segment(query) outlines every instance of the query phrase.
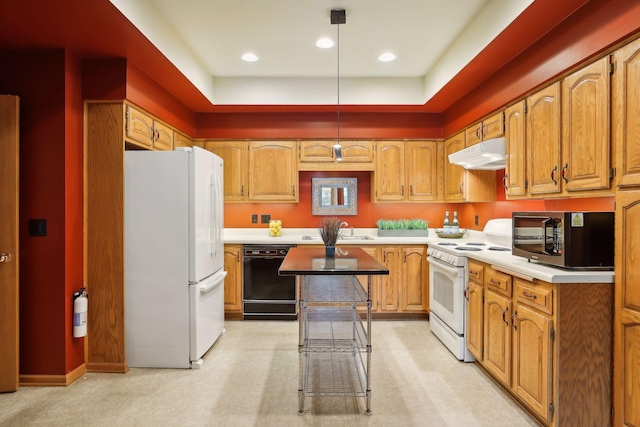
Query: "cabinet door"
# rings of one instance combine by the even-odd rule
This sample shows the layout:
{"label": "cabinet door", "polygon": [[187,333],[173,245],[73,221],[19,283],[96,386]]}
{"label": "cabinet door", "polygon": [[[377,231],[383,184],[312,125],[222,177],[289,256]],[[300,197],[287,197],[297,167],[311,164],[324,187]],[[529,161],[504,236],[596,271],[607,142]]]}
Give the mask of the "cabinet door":
{"label": "cabinet door", "polygon": [[401,307],[402,311],[428,311],[428,264],[426,260],[426,249],[423,245],[419,247],[405,247],[401,248],[402,256],[401,262],[402,269],[401,280],[398,286],[402,288]]}
{"label": "cabinet door", "polygon": [[561,176],[563,180],[564,189],[569,192],[609,188],[610,150],[610,75],[609,70],[610,58],[606,56],[598,61],[565,78],[562,83],[562,127],[563,131]]}
{"label": "cabinet door", "polygon": [[448,155],[461,150],[465,148],[465,141],[464,132],[460,132],[444,141],[444,197],[445,201],[464,201],[465,197],[464,192],[464,179],[465,171],[462,166],[454,165],[449,162]]}
{"label": "cabinet door", "polygon": [[247,190],[246,186],[247,178],[247,142],[243,141],[205,141],[204,148],[216,154],[222,158],[224,162],[224,198],[225,202],[243,202],[247,200]]}
{"label": "cabinet door", "polygon": [[341,141],[342,149],[343,163],[372,163],[374,159],[373,149],[373,145],[372,141]]}
{"label": "cabinet door", "polygon": [[227,276],[224,283],[224,298],[225,312],[242,312],[242,256],[242,245],[224,245],[224,268],[227,272]]}
{"label": "cabinet door", "polygon": [[437,199],[437,143],[434,141],[411,141],[407,143],[406,158],[406,163],[408,166],[406,183],[408,184],[408,200],[417,201],[428,201]]}
{"label": "cabinet door", "polygon": [[506,160],[506,169],[503,184],[507,196],[524,196],[526,193],[526,161],[525,140],[526,136],[525,129],[525,102],[524,100],[505,109],[505,132],[507,159]]}
{"label": "cabinet door", "polygon": [[528,161],[527,170],[530,194],[534,195],[539,194],[560,193],[560,182],[561,131],[560,124],[560,83],[558,82],[527,98],[527,106],[528,110],[526,131],[527,133],[526,146]]}
{"label": "cabinet door", "polygon": [[154,119],[153,125],[153,129],[155,134],[153,140],[153,148],[157,150],[173,150],[173,129],[170,127]]}
{"label": "cabinet door", "polygon": [[513,389],[516,395],[525,401],[531,409],[546,420],[551,421],[552,413],[549,408],[552,400],[552,353],[551,336],[552,320],[548,317],[541,314],[521,304],[515,304],[516,309],[513,322]]}
{"label": "cabinet door", "polygon": [[375,176],[375,190],[374,199],[377,201],[399,201],[405,199],[405,168],[404,141],[384,141],[377,144],[376,166],[374,174]]}
{"label": "cabinet door", "polygon": [[298,202],[298,175],[296,159],[296,143],[292,141],[252,141],[249,145],[249,201]]}
{"label": "cabinet door", "polygon": [[153,119],[137,109],[127,104],[126,111],[126,136],[128,140],[148,148],[152,148],[154,136],[153,127]]}
{"label": "cabinet door", "polygon": [[504,122],[504,114],[501,110],[500,112],[493,115],[483,120],[482,127],[482,139],[486,140],[503,136],[505,131]]}
{"label": "cabinet door", "polygon": [[395,247],[383,247],[380,249],[382,258],[381,262],[389,271],[389,275],[383,275],[379,276],[380,304],[379,310],[382,312],[397,312],[399,308],[399,299],[398,288],[400,280],[401,268],[400,251]]}
{"label": "cabinet door", "polygon": [[640,270],[637,265],[640,255],[640,191],[619,192],[616,194],[615,241],[615,315],[614,382],[615,426],[640,426],[640,357],[640,285]]}
{"label": "cabinet door", "polygon": [[482,122],[474,124],[465,130],[465,144],[467,148],[473,145],[477,144],[482,141],[482,132],[483,126]]}
{"label": "cabinet door", "polygon": [[474,282],[469,282],[466,294],[467,302],[466,331],[466,343],[468,348],[471,353],[478,361],[482,362],[483,358],[483,329],[484,287]]}
{"label": "cabinet door", "polygon": [[484,366],[490,372],[500,381],[509,388],[511,381],[511,329],[510,318],[512,311],[512,304],[510,300],[489,290],[485,290],[484,318]]}
{"label": "cabinet door", "polygon": [[615,62],[616,70],[613,77],[614,81],[614,96],[615,104],[614,109],[613,128],[616,151],[617,184],[622,187],[631,186],[640,186],[640,145],[637,140],[640,133],[640,82],[640,39],[639,39],[619,49],[615,54]]}
{"label": "cabinet door", "polygon": [[307,163],[331,162],[335,161],[334,150],[333,148],[334,142],[328,141],[300,141],[300,151],[299,158],[300,162]]}
{"label": "cabinet door", "polygon": [[180,132],[174,131],[173,140],[174,148],[183,147],[192,147],[193,145],[193,140]]}

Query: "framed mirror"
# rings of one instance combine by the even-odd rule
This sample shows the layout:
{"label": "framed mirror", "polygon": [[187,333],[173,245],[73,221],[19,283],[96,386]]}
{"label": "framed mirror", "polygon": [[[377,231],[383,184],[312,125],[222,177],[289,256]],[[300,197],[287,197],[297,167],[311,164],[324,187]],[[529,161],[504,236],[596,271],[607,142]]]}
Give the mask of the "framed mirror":
{"label": "framed mirror", "polygon": [[357,215],[357,178],[312,178],[312,215]]}

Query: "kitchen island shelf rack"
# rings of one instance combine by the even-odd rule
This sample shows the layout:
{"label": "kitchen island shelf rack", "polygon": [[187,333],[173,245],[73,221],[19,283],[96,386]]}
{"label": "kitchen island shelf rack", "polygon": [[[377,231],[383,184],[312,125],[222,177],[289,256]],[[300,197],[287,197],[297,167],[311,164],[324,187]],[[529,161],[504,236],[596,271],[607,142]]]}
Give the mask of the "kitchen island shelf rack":
{"label": "kitchen island shelf rack", "polygon": [[[298,345],[299,361],[298,414],[304,413],[305,397],[364,397],[366,406],[365,414],[371,414],[371,299],[371,275],[389,274],[386,268],[360,248],[345,248],[341,256],[331,259],[324,259],[324,248],[304,248],[298,247],[288,253],[279,270],[280,275],[295,274],[301,277],[298,301],[299,341]],[[367,277],[366,283],[359,282],[358,275]]]}
{"label": "kitchen island shelf rack", "polygon": [[[366,401],[366,413],[371,414],[370,403],[371,392],[370,387],[371,344],[369,331],[371,302],[366,291],[355,276],[304,276],[299,301],[299,381],[299,413],[303,413],[305,397],[328,396],[347,396],[364,397]],[[367,306],[366,327],[356,307],[362,306]]]}

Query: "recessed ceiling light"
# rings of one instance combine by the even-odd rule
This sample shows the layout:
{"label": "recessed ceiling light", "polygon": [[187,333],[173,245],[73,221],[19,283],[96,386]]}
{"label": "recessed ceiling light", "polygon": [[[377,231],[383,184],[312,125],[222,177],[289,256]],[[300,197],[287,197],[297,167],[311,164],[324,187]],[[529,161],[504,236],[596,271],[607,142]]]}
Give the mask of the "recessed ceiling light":
{"label": "recessed ceiling light", "polygon": [[243,60],[249,62],[254,62],[258,60],[258,56],[252,53],[245,53],[242,57]]}
{"label": "recessed ceiling light", "polygon": [[392,53],[383,53],[378,57],[379,61],[385,62],[389,62],[395,60],[396,56]]}
{"label": "recessed ceiling light", "polygon": [[334,44],[334,43],[331,39],[324,37],[322,38],[321,38],[316,42],[316,46],[322,48],[326,49],[327,48],[331,48]]}

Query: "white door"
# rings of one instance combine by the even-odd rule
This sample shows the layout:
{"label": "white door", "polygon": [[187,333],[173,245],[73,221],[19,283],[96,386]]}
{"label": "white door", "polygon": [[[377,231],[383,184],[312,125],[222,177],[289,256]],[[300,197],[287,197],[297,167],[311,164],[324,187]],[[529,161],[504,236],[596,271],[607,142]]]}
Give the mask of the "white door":
{"label": "white door", "polygon": [[211,347],[221,334],[224,327],[224,280],[227,275],[227,271],[223,271],[196,285],[189,285],[190,325],[190,360],[195,362],[199,360]]}
{"label": "white door", "polygon": [[18,263],[18,240],[19,142],[19,100],[17,96],[1,95],[0,100],[0,392],[16,391],[19,384],[19,329],[18,314],[19,310],[18,287],[19,272]]}
{"label": "white door", "polygon": [[209,152],[198,147],[193,147],[190,157],[190,181],[189,185],[190,197],[190,254],[189,283],[198,283],[215,272],[215,218],[216,200],[214,194],[214,185],[213,153]]}

